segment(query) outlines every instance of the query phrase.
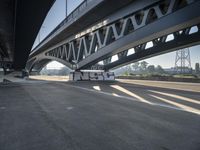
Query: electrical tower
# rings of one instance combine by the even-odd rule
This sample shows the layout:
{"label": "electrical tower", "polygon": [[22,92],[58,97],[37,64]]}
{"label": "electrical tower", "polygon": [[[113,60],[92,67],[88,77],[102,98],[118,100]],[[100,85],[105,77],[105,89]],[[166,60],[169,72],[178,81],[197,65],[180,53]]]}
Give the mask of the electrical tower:
{"label": "electrical tower", "polygon": [[185,48],[185,49],[178,50],[176,53],[175,63],[174,72],[177,73],[185,74],[186,73],[190,73],[191,71],[191,65],[190,52],[189,48]]}

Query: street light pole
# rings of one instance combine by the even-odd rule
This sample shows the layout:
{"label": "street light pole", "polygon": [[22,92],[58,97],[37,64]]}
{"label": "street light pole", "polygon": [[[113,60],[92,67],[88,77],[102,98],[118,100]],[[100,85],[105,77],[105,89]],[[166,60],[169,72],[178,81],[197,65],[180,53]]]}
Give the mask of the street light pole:
{"label": "street light pole", "polygon": [[67,0],[66,1],[66,18],[68,15],[67,11],[67,7],[68,3],[67,5]]}

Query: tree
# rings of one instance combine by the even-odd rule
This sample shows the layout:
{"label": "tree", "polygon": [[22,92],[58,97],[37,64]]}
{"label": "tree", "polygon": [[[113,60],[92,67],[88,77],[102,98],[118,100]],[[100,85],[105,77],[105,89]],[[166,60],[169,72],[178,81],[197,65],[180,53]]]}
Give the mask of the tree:
{"label": "tree", "polygon": [[159,64],[156,68],[156,72],[160,74],[166,73],[165,72],[161,66]]}
{"label": "tree", "polygon": [[153,65],[149,65],[147,69],[149,73],[154,73],[155,71],[155,66]]}
{"label": "tree", "polygon": [[128,76],[129,75],[128,71],[126,71],[122,74],[125,76]]}
{"label": "tree", "polygon": [[133,67],[134,71],[138,71],[139,69],[139,67],[140,63],[138,62],[136,62],[132,64],[132,69]]}
{"label": "tree", "polygon": [[142,61],[140,64],[140,66],[141,70],[146,71],[148,63],[146,61]]}
{"label": "tree", "polygon": [[132,71],[131,65],[127,65],[126,69],[129,75]]}

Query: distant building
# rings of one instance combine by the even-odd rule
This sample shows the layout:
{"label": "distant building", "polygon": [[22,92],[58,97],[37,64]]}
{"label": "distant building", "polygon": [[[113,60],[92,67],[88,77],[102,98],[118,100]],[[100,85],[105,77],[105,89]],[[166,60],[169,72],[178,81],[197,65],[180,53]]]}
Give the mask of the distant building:
{"label": "distant building", "polygon": [[164,68],[164,71],[169,74],[174,74],[174,68],[172,67],[170,68]]}
{"label": "distant building", "polygon": [[182,66],[174,68],[174,74],[191,74],[192,72],[192,68],[186,67],[180,67]]}
{"label": "distant building", "polygon": [[[187,74],[191,74],[192,72],[192,68],[183,68],[185,69],[179,67],[177,68],[172,67],[170,68],[165,68],[164,71],[169,74],[184,74],[182,73]],[[183,71],[184,70],[184,73]]]}

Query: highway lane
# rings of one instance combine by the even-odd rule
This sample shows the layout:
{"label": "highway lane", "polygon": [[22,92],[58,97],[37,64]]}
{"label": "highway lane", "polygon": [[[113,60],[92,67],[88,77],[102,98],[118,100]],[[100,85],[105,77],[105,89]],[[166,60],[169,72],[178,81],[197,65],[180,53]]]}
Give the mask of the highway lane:
{"label": "highway lane", "polygon": [[200,83],[196,83],[182,82],[176,82],[164,81],[160,81],[144,80],[139,80],[123,79],[117,79],[117,81],[125,83],[134,84],[148,86],[161,87],[161,89],[164,85],[165,88],[174,89],[182,90],[187,91],[200,92]]}
{"label": "highway lane", "polygon": [[135,149],[144,150],[200,150],[200,93],[166,88],[161,88],[153,86],[145,86],[131,83],[111,82],[37,82],[35,83],[10,83],[0,86],[0,150],[33,150],[37,149],[48,150],[64,150],[68,149],[77,150],[124,150],[122,149],[131,150]]}

